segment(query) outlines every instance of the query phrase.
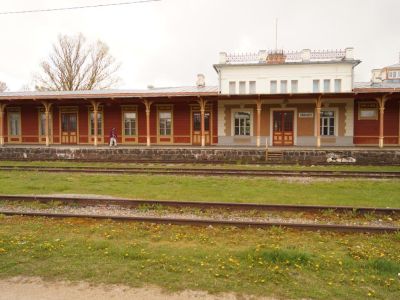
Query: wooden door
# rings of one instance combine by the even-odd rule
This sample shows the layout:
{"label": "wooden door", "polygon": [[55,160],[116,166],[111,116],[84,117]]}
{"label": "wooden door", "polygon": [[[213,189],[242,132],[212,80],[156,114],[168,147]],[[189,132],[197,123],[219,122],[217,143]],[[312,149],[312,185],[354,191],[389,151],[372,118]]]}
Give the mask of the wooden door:
{"label": "wooden door", "polygon": [[77,144],[77,114],[75,113],[61,113],[61,143],[64,144]]}
{"label": "wooden door", "polygon": [[[195,111],[193,112],[192,113],[192,144],[195,145],[201,145],[201,114],[199,111]],[[208,145],[211,143],[210,124],[210,112],[205,112],[204,118],[205,118],[204,122],[205,134],[205,144]]]}
{"label": "wooden door", "polygon": [[292,146],[294,143],[294,111],[275,111],[273,114],[273,146]]}

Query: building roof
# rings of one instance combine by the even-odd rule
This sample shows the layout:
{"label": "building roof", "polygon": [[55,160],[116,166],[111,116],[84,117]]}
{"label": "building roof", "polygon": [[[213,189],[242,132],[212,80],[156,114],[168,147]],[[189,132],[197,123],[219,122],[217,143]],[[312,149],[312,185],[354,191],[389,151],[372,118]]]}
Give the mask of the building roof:
{"label": "building roof", "polygon": [[17,99],[63,99],[67,98],[71,99],[76,98],[124,98],[135,97],[139,98],[152,97],[162,97],[179,96],[183,97],[188,96],[201,96],[218,95],[218,86],[212,86],[199,87],[195,86],[188,86],[186,87],[176,87],[154,88],[143,90],[93,90],[71,91],[34,91],[12,92],[8,92],[0,93],[0,99],[8,100]]}
{"label": "building roof", "polygon": [[353,58],[353,48],[347,48],[344,50],[314,50],[304,49],[301,51],[267,50],[261,50],[257,53],[230,53],[220,52],[220,62],[214,65],[214,69],[227,66],[267,66],[280,65],[327,64],[338,64],[347,63],[355,66],[362,62]]}
{"label": "building roof", "polygon": [[354,85],[354,89],[353,89],[355,92],[364,91],[366,92],[371,91],[371,92],[376,91],[388,91],[386,92],[395,91],[400,91],[400,80],[387,80],[380,82],[376,83],[370,82],[355,82]]}
{"label": "building roof", "polygon": [[386,67],[384,68],[391,68],[389,69],[393,68],[394,69],[395,68],[397,68],[395,69],[400,68],[400,63],[396,63],[398,64],[394,64]]}

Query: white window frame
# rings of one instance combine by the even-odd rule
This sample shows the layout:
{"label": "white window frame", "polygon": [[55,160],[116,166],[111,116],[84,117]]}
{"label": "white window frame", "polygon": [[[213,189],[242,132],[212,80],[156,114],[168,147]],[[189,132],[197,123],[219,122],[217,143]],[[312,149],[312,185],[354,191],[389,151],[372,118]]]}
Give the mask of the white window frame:
{"label": "white window frame", "polygon": [[[276,94],[278,91],[278,80],[270,80],[269,85],[270,83],[270,87],[269,91],[270,89],[270,94]],[[276,85],[276,87],[275,91],[272,91],[272,85],[273,81]]]}
{"label": "white window frame", "polygon": [[[312,84],[312,89],[313,93],[320,93],[321,89],[320,82],[322,80],[318,79],[313,79]],[[314,85],[314,83],[318,82],[316,83],[318,83],[317,86],[317,90],[315,90]]]}
{"label": "white window frame", "polygon": [[[229,81],[228,85],[229,93],[230,94],[236,94],[237,92],[236,85],[236,81]],[[232,87],[232,91],[231,89]]]}
{"label": "white window frame", "polygon": [[[337,137],[338,135],[339,116],[339,108],[337,107],[330,107],[328,108],[322,108],[321,110],[321,114],[322,116],[322,112],[327,111],[333,111],[334,113],[334,135],[324,135],[320,134],[321,137],[328,137],[326,138],[333,137]],[[317,129],[320,130],[321,130],[322,124],[322,120],[320,123],[320,128]],[[321,118],[321,116],[319,117]],[[320,132],[321,134],[321,131]]]}
{"label": "white window frame", "polygon": [[[244,108],[239,108],[237,109],[232,109],[231,112],[231,136],[236,137],[252,137],[253,135],[253,113],[254,115],[253,109],[249,108],[250,109]],[[238,112],[243,112],[250,113],[250,135],[235,135],[235,113],[237,113]]]}
{"label": "white window frame", "polygon": [[[159,137],[172,137],[173,135],[173,113],[172,109],[170,110],[158,110],[158,119],[157,117],[158,125],[158,129],[157,127]],[[169,113],[170,115],[170,132],[171,133],[167,134],[167,128],[166,126],[164,132],[161,132],[162,127],[161,124],[161,114],[163,113]]]}
{"label": "white window frame", "polygon": [[[131,137],[136,137],[138,134],[138,114],[137,110],[129,110],[127,109],[122,111],[123,127],[123,136],[126,137],[130,138]],[[131,114],[134,113],[135,115],[134,121],[135,120],[134,128],[133,128],[129,128],[134,131],[134,134],[126,134],[126,129],[127,129],[125,121],[126,119],[125,114]]]}
{"label": "white window frame", "polygon": [[[334,92],[342,92],[342,79],[338,78],[334,79]],[[336,88],[336,83],[339,82],[339,89]]]}
{"label": "white window frame", "polygon": [[[280,93],[288,93],[288,80],[280,80]],[[285,90],[283,90],[283,86],[285,86]],[[282,84],[285,83],[284,85]]]}
{"label": "white window frame", "polygon": [[239,81],[239,94],[244,95],[242,94],[246,94],[246,81]]}
{"label": "white window frame", "polygon": [[[323,82],[323,92],[325,93],[329,93],[331,90],[331,80],[329,79],[324,79]],[[327,82],[327,86],[326,84]]]}
{"label": "white window frame", "polygon": [[[101,124],[98,124],[98,130],[97,137],[103,137],[104,135],[104,115],[102,107],[99,107],[98,112],[98,118],[100,118]],[[93,121],[94,119],[94,113],[93,108],[90,108],[88,112],[88,132],[90,137],[94,137],[95,136],[94,131],[94,122],[92,127],[91,119],[92,121],[92,114],[93,116]],[[93,130],[93,134],[92,132]],[[100,134],[99,132],[100,130]]]}
{"label": "white window frame", "polygon": [[[45,137],[46,135],[46,131],[45,127],[41,126],[46,124],[42,124],[42,116],[44,116],[44,121],[45,119],[45,110],[44,108],[40,108],[39,110],[38,108],[38,121],[39,137]],[[49,115],[49,135],[51,138],[53,131],[53,117],[52,110],[50,110]]]}
{"label": "white window frame", "polygon": [[256,94],[257,92],[257,85],[256,81],[249,81],[249,94]]}
{"label": "white window frame", "polygon": [[[291,89],[290,87],[291,93],[298,93],[299,81],[297,80],[291,80]],[[296,82],[296,91],[293,90],[293,85],[294,87],[293,83]]]}
{"label": "white window frame", "polygon": [[[18,106],[17,108],[13,107],[9,107],[8,109],[7,107],[7,133],[9,138],[20,138],[21,140],[22,134],[22,119],[21,110]],[[16,135],[11,134],[11,125],[10,127],[11,115],[14,114],[15,114],[19,116],[18,119],[18,134]]]}

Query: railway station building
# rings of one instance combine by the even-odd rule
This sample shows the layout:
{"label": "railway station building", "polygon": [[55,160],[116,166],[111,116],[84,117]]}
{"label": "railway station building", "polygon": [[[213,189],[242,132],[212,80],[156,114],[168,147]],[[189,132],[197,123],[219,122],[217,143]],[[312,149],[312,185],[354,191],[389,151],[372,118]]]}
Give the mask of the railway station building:
{"label": "railway station building", "polygon": [[198,75],[196,85],[188,87],[152,88],[145,90],[50,91],[46,92],[10,92],[0,93],[0,145],[88,145],[99,146],[108,144],[111,129],[116,128],[118,145],[127,146],[173,145],[178,146],[202,146],[301,147],[323,147],[328,146],[347,147],[364,146],[387,147],[400,146],[400,65],[396,64],[379,70],[373,70],[371,83],[354,83],[354,70],[361,61],[354,58],[352,47],[344,50],[326,51],[312,51],[308,49],[292,52],[275,50],[246,54],[234,54],[220,53],[219,62],[213,66],[218,76],[218,86],[206,86],[204,75]]}

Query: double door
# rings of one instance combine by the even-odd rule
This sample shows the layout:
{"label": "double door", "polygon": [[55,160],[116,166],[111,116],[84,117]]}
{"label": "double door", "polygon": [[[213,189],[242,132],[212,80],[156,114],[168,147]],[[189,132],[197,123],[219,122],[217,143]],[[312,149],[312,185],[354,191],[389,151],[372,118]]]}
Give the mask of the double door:
{"label": "double door", "polygon": [[[192,114],[192,144],[195,145],[201,145],[201,113],[198,111],[193,111]],[[211,113],[206,111],[204,115],[204,126],[205,144],[210,146],[211,140],[210,123],[210,119]]]}
{"label": "double door", "polygon": [[61,113],[61,143],[64,144],[77,144],[77,113]]}
{"label": "double door", "polygon": [[294,111],[273,111],[273,146],[292,146],[294,143]]}

